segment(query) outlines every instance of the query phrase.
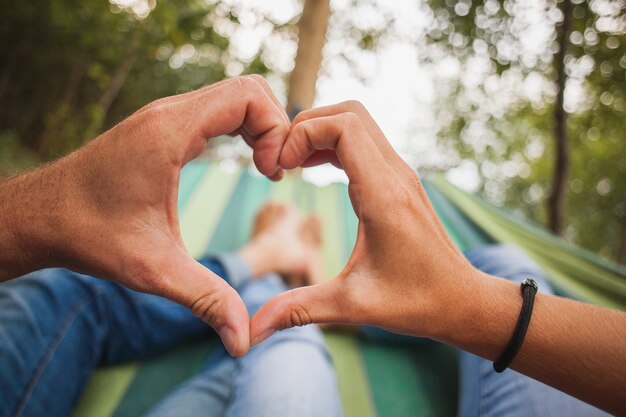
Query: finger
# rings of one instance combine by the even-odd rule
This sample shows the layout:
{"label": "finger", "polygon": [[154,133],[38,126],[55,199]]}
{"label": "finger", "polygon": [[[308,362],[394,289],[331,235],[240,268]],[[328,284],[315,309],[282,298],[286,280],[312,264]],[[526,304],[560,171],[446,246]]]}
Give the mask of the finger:
{"label": "finger", "polygon": [[284,171],[283,169],[279,169],[275,174],[269,177],[268,178],[272,181],[280,181],[284,176]]}
{"label": "finger", "polygon": [[[400,174],[405,181],[416,183],[418,187],[422,200],[429,205],[429,200],[415,172],[395,151],[388,141],[380,128],[366,108],[358,101],[351,100],[342,103],[308,110],[299,113],[294,120],[293,124],[319,117],[329,116],[342,113],[348,111],[357,114],[370,135],[374,140],[388,164]],[[438,233],[443,236],[448,237],[433,209],[427,211],[432,219],[437,225]],[[323,157],[314,154],[311,158],[311,162],[307,161],[304,166],[311,166],[326,162]],[[455,248],[454,244],[448,239],[446,239],[448,246]]]}
{"label": "finger", "polygon": [[205,149],[207,140],[217,136],[238,132],[247,137],[247,141],[253,149],[255,163],[260,172],[270,177],[278,172],[278,158],[290,127],[286,114],[265,82],[250,76],[231,79],[180,97],[164,99],[160,105],[152,106],[142,113],[147,116],[153,115],[155,120],[151,124],[156,124],[172,132],[172,136],[179,136],[186,141],[181,147],[179,143],[172,143],[175,152],[179,152],[183,164],[196,157]]}
{"label": "finger", "polygon": [[278,159],[285,140],[289,131],[289,122],[286,114],[266,82],[260,77],[240,77],[227,84],[223,84],[220,88],[214,89],[196,99],[206,107],[205,114],[213,123],[205,133],[206,138],[212,137],[227,133],[240,127],[248,142],[253,149],[253,160],[259,171],[266,176],[274,176],[278,170]]}
{"label": "finger", "polygon": [[343,169],[335,151],[323,150],[321,151],[317,151],[301,164],[302,167],[308,167],[317,166],[326,163],[330,163],[338,168]]}
{"label": "finger", "polygon": [[[365,183],[375,187],[379,176],[389,169],[378,148],[374,143],[357,115],[350,113],[342,113],[342,114],[303,121],[293,127],[284,145],[279,162],[280,166],[286,169],[291,169],[301,165],[312,157],[317,151],[334,150],[340,164],[344,169],[352,184]],[[379,175],[370,175],[374,171]]]}
{"label": "finger", "polygon": [[290,123],[289,118],[284,108],[273,92],[264,78],[257,74],[227,79],[205,86],[199,89],[159,99],[152,102],[137,111],[133,114],[137,115],[149,109],[163,105],[170,105],[183,102],[189,99],[209,92],[217,88],[222,87],[226,84],[231,83],[241,78],[249,78],[257,82],[266,92],[278,110],[282,113],[283,117],[288,124]]}
{"label": "finger", "polygon": [[[253,74],[248,77],[257,83],[265,92],[275,106],[277,111],[282,115],[284,120],[287,125],[290,125],[290,120],[284,108],[275,95],[266,80],[261,76],[257,74]],[[262,148],[263,145],[256,145],[258,138],[253,134],[244,126],[238,131],[246,143],[256,151],[253,156],[255,164],[257,167],[261,164],[265,163],[266,157]],[[277,172],[269,177],[272,181],[277,181],[283,178],[283,173]],[[269,154],[273,154],[274,150],[272,149]]]}
{"label": "finger", "polygon": [[193,314],[201,319],[212,327],[220,337],[227,351],[234,356],[243,356],[249,348],[249,315],[243,302],[235,290],[225,281],[211,271],[200,264],[185,253],[178,251],[177,255],[170,256],[166,265],[164,273],[167,279],[161,295],[190,308]]}
{"label": "finger", "polygon": [[378,125],[365,107],[360,102],[353,100],[348,101],[332,105],[307,110],[299,113],[293,121],[292,126],[303,121],[321,117],[331,116],[343,113],[350,112],[356,114],[361,120],[366,129],[378,147],[388,163],[393,166],[405,166],[406,164],[393,148]]}
{"label": "finger", "polygon": [[135,116],[153,109],[164,106],[171,106],[185,101],[193,97],[204,94],[211,90],[219,87],[228,82],[232,82],[232,79],[228,79],[208,85],[196,90],[191,91],[171,96],[161,98],[151,102],[141,108],[132,115]]}
{"label": "finger", "polygon": [[346,305],[342,289],[342,283],[338,278],[322,284],[294,289],[280,294],[272,299],[260,308],[251,320],[251,346],[257,345],[278,331],[297,326],[302,326],[314,323],[352,323],[358,321],[358,316],[351,314],[350,310]]}
{"label": "finger", "polygon": [[284,119],[287,124],[290,124],[290,120],[288,115],[284,107],[280,102],[270,87],[266,79],[260,75],[256,74],[252,74],[248,76],[258,83],[265,91],[268,96],[272,101],[275,105],[278,111],[282,114]]}

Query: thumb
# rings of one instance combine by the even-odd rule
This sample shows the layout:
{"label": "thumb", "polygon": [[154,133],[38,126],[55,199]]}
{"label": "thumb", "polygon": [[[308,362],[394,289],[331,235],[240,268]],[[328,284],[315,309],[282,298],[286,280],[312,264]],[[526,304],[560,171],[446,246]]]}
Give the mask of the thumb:
{"label": "thumb", "polygon": [[338,322],[347,323],[354,321],[354,316],[350,315],[350,310],[343,300],[342,282],[337,278],[326,283],[294,289],[283,293],[273,298],[259,309],[252,319],[251,324],[251,346],[257,345],[269,337],[275,332],[296,326],[302,326],[314,323],[334,323]]}
{"label": "thumb", "polygon": [[180,261],[168,263],[176,269],[175,274],[169,275],[173,277],[173,284],[168,292],[167,297],[190,308],[193,314],[211,326],[218,334],[228,352],[233,356],[242,356],[249,350],[249,316],[245,305],[236,291],[224,280],[189,256],[185,254]]}

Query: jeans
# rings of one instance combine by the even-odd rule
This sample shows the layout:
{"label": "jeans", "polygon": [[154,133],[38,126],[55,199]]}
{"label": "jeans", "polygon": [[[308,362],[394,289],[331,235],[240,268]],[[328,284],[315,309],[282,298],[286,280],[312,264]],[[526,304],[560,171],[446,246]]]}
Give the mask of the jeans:
{"label": "jeans", "polygon": [[[98,366],[143,359],[158,354],[174,345],[212,331],[207,325],[192,315],[188,309],[156,296],[135,292],[117,284],[59,269],[49,269],[36,272],[0,285],[0,416],[68,416],[80,397],[92,371]],[[212,353],[201,373],[164,398],[148,415],[155,417],[174,415],[179,416],[341,416],[341,410],[334,372],[320,332],[315,325],[279,333],[254,349],[243,358],[231,358],[221,346]],[[204,260],[203,264],[225,279],[237,289],[251,314],[270,298],[286,289],[279,276],[271,275],[258,280],[251,280],[248,266],[234,255],[221,255],[212,260]]]}

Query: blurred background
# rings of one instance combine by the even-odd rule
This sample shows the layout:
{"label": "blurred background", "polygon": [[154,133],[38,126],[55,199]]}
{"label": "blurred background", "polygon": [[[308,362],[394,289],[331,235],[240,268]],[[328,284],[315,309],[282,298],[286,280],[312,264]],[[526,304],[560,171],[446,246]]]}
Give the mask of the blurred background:
{"label": "blurred background", "polygon": [[[11,2],[0,0],[0,176],[10,175],[58,157],[85,143],[154,99],[195,89],[228,77],[252,73],[264,74],[291,114],[310,107],[356,98],[365,104],[400,154],[422,174],[444,171],[451,182],[546,228],[605,257],[626,265],[626,0],[458,0],[271,0],[46,0]],[[246,163],[251,155],[240,142],[213,141],[209,154]],[[319,167],[303,174],[317,183],[346,179],[332,167]]]}

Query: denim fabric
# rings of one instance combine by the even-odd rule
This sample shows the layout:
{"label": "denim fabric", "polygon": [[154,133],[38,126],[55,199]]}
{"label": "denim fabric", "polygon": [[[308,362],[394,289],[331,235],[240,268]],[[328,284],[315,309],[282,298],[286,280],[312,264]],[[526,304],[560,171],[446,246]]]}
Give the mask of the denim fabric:
{"label": "denim fabric", "polygon": [[[157,296],[139,293],[116,284],[60,269],[47,269],[0,284],[0,416],[68,416],[84,389],[92,371],[98,366],[146,358],[159,353],[174,345],[212,330],[183,307]],[[203,415],[237,415],[237,411],[265,407],[265,403],[251,394],[263,388],[276,395],[279,386],[282,400],[287,405],[273,415],[309,415],[309,408],[317,410],[309,399],[322,397],[328,400],[318,415],[339,415],[327,412],[331,403],[334,411],[339,409],[333,370],[318,330],[313,326],[282,335],[257,348],[243,359],[233,360],[221,348],[213,355],[205,370],[189,382],[211,387],[200,395],[188,396],[175,414],[181,416],[189,410],[202,410]],[[232,255],[220,255],[213,261],[205,259],[202,263],[224,278],[234,280],[251,310],[255,310],[271,296],[284,289],[275,277],[247,283],[250,274],[247,266]],[[297,363],[282,372],[257,361],[275,363],[277,356]],[[293,382],[293,372],[299,373],[299,381],[307,384],[307,391]],[[320,378],[326,385],[318,392],[316,385],[308,377]],[[304,396],[301,401],[295,400],[300,410],[287,403],[300,395]],[[186,389],[184,385],[172,397]],[[202,406],[209,404],[210,410]]]}

